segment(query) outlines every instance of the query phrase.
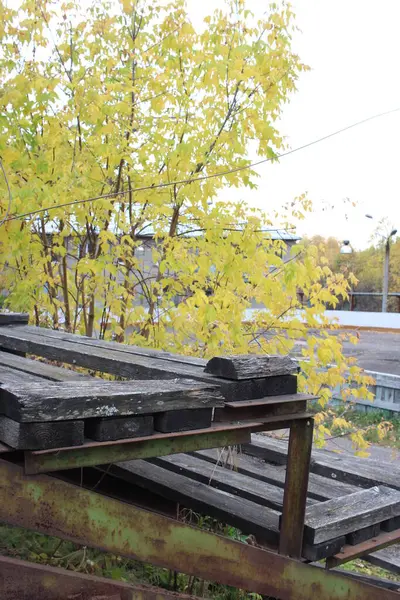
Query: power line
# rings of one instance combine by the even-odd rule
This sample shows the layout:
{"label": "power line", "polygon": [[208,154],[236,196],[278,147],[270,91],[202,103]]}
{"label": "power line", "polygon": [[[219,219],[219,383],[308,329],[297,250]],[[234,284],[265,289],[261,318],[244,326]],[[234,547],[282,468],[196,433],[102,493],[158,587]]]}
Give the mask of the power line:
{"label": "power line", "polygon": [[148,185],[144,186],[111,193],[85,199],[80,199],[44,208],[38,209],[37,210],[8,217],[4,221],[11,221],[57,209],[95,201],[97,200],[111,198],[137,192],[159,189],[184,184],[197,182],[236,173],[244,170],[253,168],[276,159],[282,158],[300,151],[333,137],[360,125],[375,119],[400,111],[400,107],[371,116],[328,134],[289,151],[245,165],[216,173],[207,175],[169,182]]}
{"label": "power line", "polygon": [[9,221],[9,216],[11,208],[12,202],[12,195],[11,190],[7,176],[7,175],[2,162],[0,158],[0,167],[3,173],[6,185],[8,192],[8,204],[5,215],[0,221],[0,228],[8,219]]}

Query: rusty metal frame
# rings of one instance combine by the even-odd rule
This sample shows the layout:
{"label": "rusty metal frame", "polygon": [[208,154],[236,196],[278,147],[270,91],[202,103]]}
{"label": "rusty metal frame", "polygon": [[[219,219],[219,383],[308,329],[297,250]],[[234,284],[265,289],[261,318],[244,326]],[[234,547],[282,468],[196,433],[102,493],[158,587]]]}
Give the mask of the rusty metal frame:
{"label": "rusty metal frame", "polygon": [[179,594],[163,589],[143,584],[128,584],[96,576],[88,575],[60,568],[36,564],[17,559],[0,556],[0,600],[63,600],[67,598],[79,600],[194,600],[196,597],[183,594]]}
{"label": "rusty metal frame", "polygon": [[333,556],[326,559],[326,568],[329,569],[333,568],[370,553],[395,544],[400,541],[400,528],[391,532],[383,532],[371,539],[355,545],[345,545],[342,550]]}
{"label": "rusty metal frame", "polygon": [[22,467],[0,459],[0,520],[5,522],[125,556],[134,559],[172,569],[209,580],[262,594],[275,596],[283,600],[304,600],[312,598],[327,598],[334,600],[399,600],[400,594],[391,590],[383,589],[329,572],[259,548],[231,540],[190,526],[62,481],[46,475],[30,476],[24,474]]}
{"label": "rusty metal frame", "polygon": [[25,452],[25,470],[27,474],[46,473],[73,468],[99,465],[109,463],[163,456],[178,453],[246,443],[250,441],[250,436],[252,432],[272,430],[291,427],[292,423],[298,420],[310,419],[310,414],[302,412],[283,416],[278,416],[256,420],[231,423],[215,424],[206,429],[164,434],[158,434],[146,437],[106,442],[89,442],[82,446]]}

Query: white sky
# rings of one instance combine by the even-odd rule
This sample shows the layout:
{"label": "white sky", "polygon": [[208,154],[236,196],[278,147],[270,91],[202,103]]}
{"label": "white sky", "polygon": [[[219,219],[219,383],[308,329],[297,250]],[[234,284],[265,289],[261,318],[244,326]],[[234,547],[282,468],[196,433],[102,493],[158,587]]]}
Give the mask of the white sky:
{"label": "white sky", "polygon": [[[400,36],[398,31],[400,20],[400,0],[292,0],[291,4],[297,16],[297,24],[303,32],[295,37],[295,48],[303,61],[313,69],[301,76],[299,89],[285,109],[281,129],[291,147],[296,147],[375,114],[400,107]],[[245,190],[224,192],[223,197],[240,197],[268,211],[270,207],[277,207],[306,191],[315,205],[315,213],[299,224],[299,234],[318,234],[350,240],[356,249],[367,245],[374,228],[374,222],[364,217],[365,213],[371,213],[376,220],[386,216],[400,231],[400,167],[399,163],[400,111],[365,124],[282,159],[280,164],[265,164],[259,168],[260,177],[257,191]],[[187,0],[189,12],[195,24],[220,4],[220,0]],[[256,13],[266,10],[269,3],[264,0],[247,0],[248,6]],[[343,200],[347,197],[358,203],[356,208],[344,207]],[[327,205],[335,205],[334,209],[326,210]]]}

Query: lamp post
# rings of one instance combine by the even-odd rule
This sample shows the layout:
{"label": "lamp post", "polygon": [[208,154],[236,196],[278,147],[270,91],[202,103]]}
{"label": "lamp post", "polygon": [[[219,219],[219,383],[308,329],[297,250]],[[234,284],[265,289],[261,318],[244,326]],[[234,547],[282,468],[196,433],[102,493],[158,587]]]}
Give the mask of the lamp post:
{"label": "lamp post", "polygon": [[[390,253],[390,244],[391,238],[397,234],[397,229],[393,229],[388,236],[381,236],[385,242],[385,253],[384,262],[383,277],[382,300],[382,312],[387,312],[388,293],[389,285],[389,275]],[[372,215],[366,214],[365,216],[370,219],[373,219]]]}

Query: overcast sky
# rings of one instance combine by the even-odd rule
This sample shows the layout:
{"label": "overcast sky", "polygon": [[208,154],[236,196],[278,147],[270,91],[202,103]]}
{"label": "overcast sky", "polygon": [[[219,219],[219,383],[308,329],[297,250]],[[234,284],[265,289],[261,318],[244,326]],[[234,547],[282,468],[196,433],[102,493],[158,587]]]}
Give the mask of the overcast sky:
{"label": "overcast sky", "polygon": [[[331,132],[378,113],[400,107],[400,36],[398,32],[400,20],[400,0],[292,0],[292,5],[297,16],[297,23],[302,31],[294,40],[294,46],[303,61],[313,69],[302,75],[298,85],[299,89],[285,109],[280,128],[291,148],[295,148]],[[364,217],[365,213],[371,213],[377,221],[386,216],[400,231],[400,166],[399,161],[400,111],[359,126],[328,140],[282,159],[280,164],[267,164],[260,167],[259,189],[255,191],[243,190],[233,193],[262,208],[277,207],[306,191],[315,206],[315,213],[299,225],[299,234],[318,234],[350,240],[356,249],[367,245],[374,228],[374,222]],[[195,24],[219,4],[219,0],[188,0],[189,11]],[[256,12],[267,9],[269,3],[262,0],[247,0],[249,7]],[[358,204],[356,208],[345,207],[342,200],[347,197]],[[226,190],[223,195],[228,198],[231,192]],[[326,210],[326,206],[335,206],[335,209]]]}

